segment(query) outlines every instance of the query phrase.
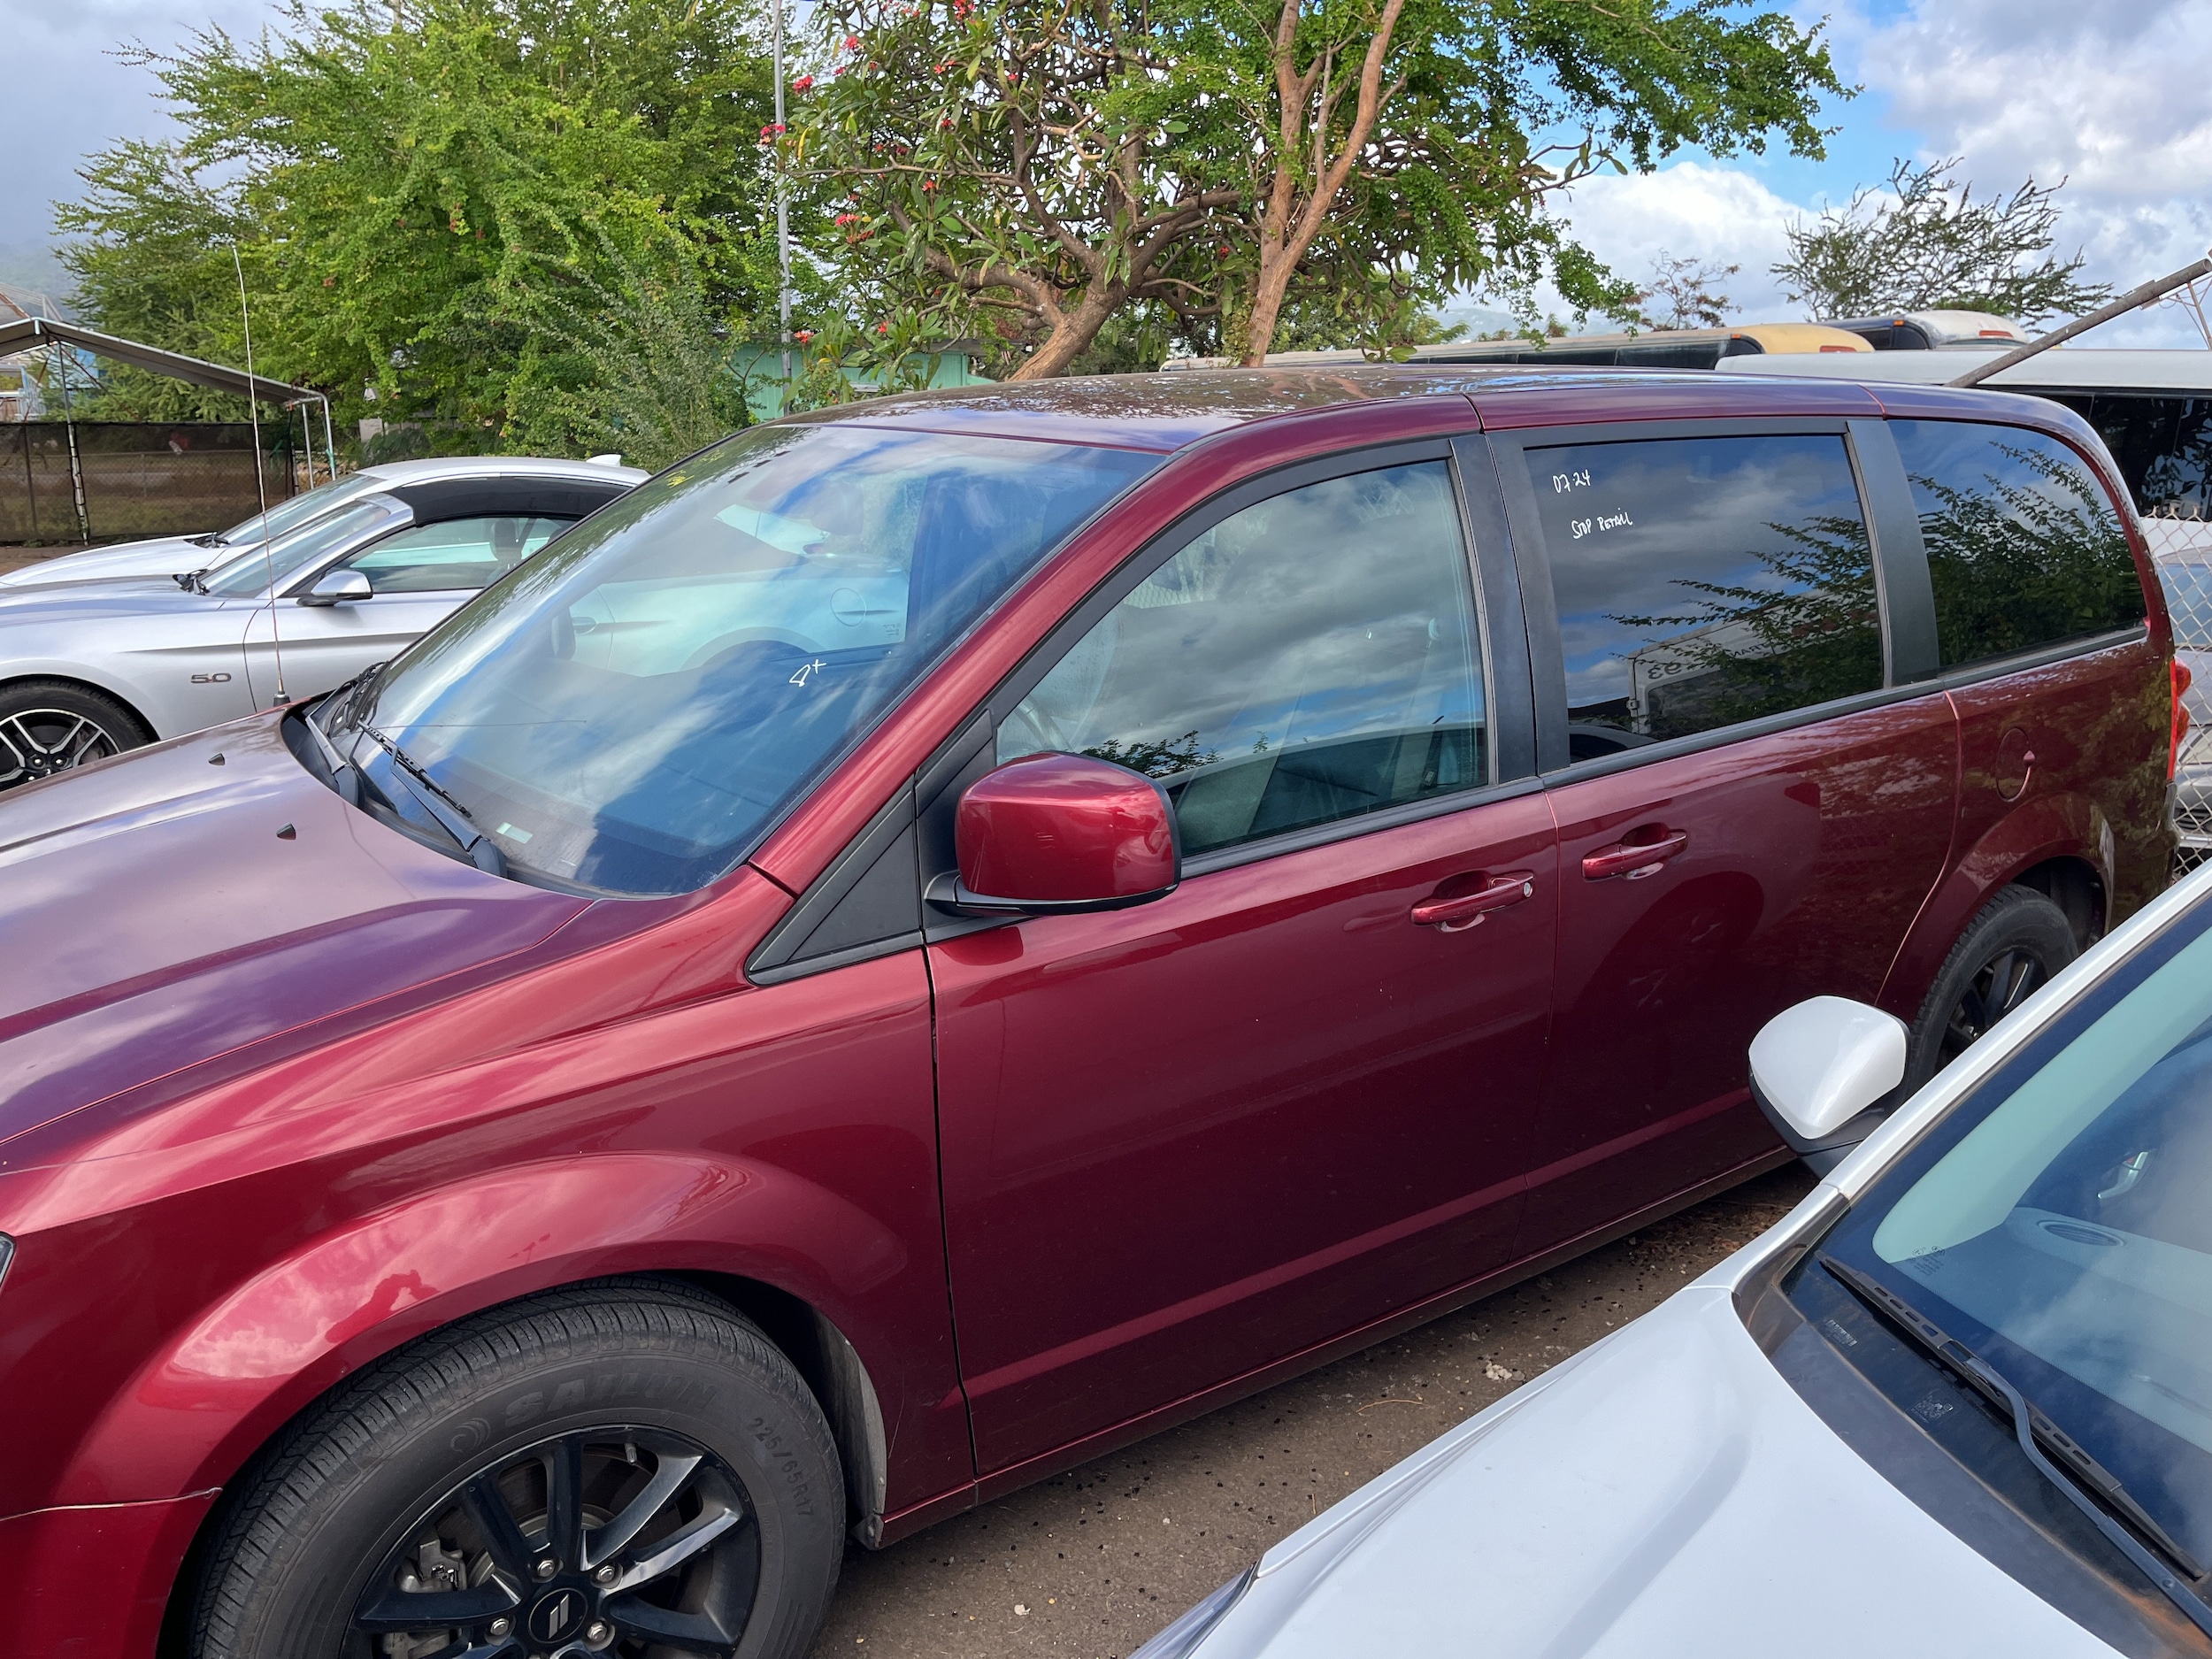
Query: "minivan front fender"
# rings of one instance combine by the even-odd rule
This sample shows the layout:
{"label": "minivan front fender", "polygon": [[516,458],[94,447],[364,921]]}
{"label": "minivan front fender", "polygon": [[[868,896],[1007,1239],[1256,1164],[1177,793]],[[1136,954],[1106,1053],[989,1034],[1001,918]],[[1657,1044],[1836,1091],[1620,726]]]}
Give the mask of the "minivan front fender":
{"label": "minivan front fender", "polygon": [[[429,1192],[325,1233],[264,1269],[191,1317],[145,1362],[96,1418],[47,1502],[56,1504],[109,1504],[166,1497],[224,1485],[261,1444],[331,1386],[419,1335],[520,1296],[592,1278],[640,1272],[710,1272],[753,1279],[807,1303],[841,1331],[840,1282],[866,1282],[904,1248],[890,1231],[836,1194],[780,1169],[677,1155],[611,1153],[529,1164]],[[837,1240],[842,1260],[826,1263],[803,1255],[789,1241]]]}

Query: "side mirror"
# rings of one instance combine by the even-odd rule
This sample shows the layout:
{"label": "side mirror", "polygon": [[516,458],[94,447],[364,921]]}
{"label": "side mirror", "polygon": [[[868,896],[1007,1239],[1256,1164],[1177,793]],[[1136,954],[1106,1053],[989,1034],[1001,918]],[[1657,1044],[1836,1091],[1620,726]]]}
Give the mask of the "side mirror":
{"label": "side mirror", "polygon": [[1798,1003],[1769,1021],[1755,1037],[1749,1050],[1752,1094],[1766,1117],[1788,1144],[1817,1172],[1825,1173],[1887,1116],[1889,1096],[1904,1079],[1909,1053],[1908,1028],[1895,1017],[1859,1002],[1822,995]]}
{"label": "side mirror", "polygon": [[365,600],[373,596],[373,588],[368,577],[358,570],[344,569],[326,572],[315,582],[309,591],[299,595],[296,603],[303,606],[326,607]]}
{"label": "side mirror", "polygon": [[1172,805],[1157,782],[1119,765],[1079,755],[1045,753],[1009,763],[985,775],[964,792],[956,818],[958,875],[933,882],[928,897],[939,909],[971,915],[1018,915],[1110,910],[1148,902],[1171,893],[1179,881],[1179,849]]}

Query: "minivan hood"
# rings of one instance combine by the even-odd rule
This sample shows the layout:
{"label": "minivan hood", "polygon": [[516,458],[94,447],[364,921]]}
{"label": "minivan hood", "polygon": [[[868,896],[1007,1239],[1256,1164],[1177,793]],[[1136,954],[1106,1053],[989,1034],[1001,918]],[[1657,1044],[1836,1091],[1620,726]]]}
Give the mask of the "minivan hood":
{"label": "minivan hood", "polygon": [[306,772],[284,744],[280,714],[261,714],[0,795],[0,1171],[25,1164],[20,1136],[58,1118],[246,1043],[533,945],[589,902],[493,877],[414,841],[345,803]]}
{"label": "minivan hood", "polygon": [[1348,1654],[1416,1654],[1504,1659],[1721,1659],[1784,1653],[1841,1658],[1881,1653],[2032,1653],[2045,1659],[2111,1659],[2111,1650],[1955,1537],[1880,1477],[1804,1404],[1748,1336],[1724,1287],[1696,1285],[1432,1444],[1270,1551],[1240,1601],[1194,1651],[1193,1659],[1338,1659]]}

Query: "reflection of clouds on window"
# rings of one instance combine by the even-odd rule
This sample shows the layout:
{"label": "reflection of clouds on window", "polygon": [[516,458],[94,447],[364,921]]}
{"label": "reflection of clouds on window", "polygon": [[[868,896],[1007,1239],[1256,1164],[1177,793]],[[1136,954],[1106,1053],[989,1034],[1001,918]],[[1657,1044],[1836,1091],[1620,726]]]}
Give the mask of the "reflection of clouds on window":
{"label": "reflection of clouds on window", "polygon": [[[1813,435],[1628,442],[1548,448],[1528,452],[1555,594],[1571,721],[1656,739],[1680,736],[1878,688],[1883,672],[1871,556],[1849,462],[1839,436]],[[1553,488],[1557,479],[1575,480],[1572,489]]]}

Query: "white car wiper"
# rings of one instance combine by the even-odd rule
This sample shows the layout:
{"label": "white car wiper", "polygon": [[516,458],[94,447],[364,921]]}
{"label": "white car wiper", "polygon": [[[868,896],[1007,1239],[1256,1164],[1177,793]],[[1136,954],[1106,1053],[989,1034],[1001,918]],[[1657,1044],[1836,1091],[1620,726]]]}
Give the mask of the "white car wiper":
{"label": "white car wiper", "polygon": [[[1878,1281],[1824,1252],[1817,1260],[1838,1281],[1934,1358],[1965,1379],[2010,1415],[2023,1454],[2202,1632],[2212,1637],[2212,1605],[2173,1571],[2177,1565],[2189,1579],[2202,1580],[2206,1570],[2127,1491],[2125,1487],[1992,1365]],[[2103,1505],[2116,1510],[2170,1557],[2171,1566],[2143,1545]],[[2064,1471],[2045,1454],[2047,1447],[2068,1465]],[[2101,1505],[2081,1488],[2085,1483],[2104,1502]]]}

